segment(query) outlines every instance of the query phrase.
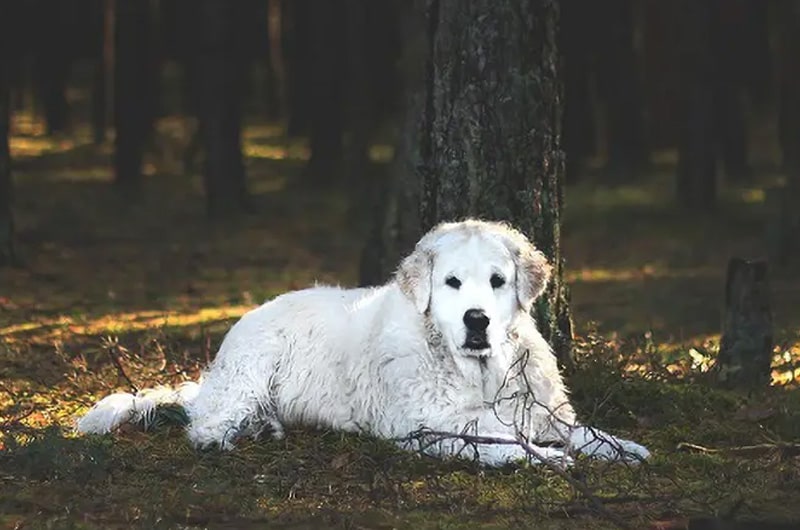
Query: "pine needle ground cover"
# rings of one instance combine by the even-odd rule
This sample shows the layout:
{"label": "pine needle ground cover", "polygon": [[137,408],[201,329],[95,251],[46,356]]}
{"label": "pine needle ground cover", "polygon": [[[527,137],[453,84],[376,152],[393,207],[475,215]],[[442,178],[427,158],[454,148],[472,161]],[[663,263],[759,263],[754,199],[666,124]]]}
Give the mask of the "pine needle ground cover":
{"label": "pine needle ground cover", "polygon": [[725,266],[729,256],[763,256],[763,219],[767,214],[760,188],[728,190],[716,213],[679,211],[670,205],[671,176],[655,173],[638,186],[606,188],[595,179],[568,189],[563,240],[577,328],[577,371],[569,377],[576,405],[584,420],[648,445],[655,456],[643,466],[623,466],[584,461],[562,474],[530,465],[487,470],[469,461],[438,461],[399,451],[390,444],[364,436],[306,430],[292,430],[283,441],[245,442],[234,452],[194,451],[181,433],[181,411],[167,411],[160,427],[148,433],[130,426],[111,436],[77,438],[71,431],[73,419],[106,393],[194,379],[216,350],[226,329],[244,312],[280,292],[320,282],[355,284],[359,252],[369,219],[353,214],[345,191],[314,192],[292,185],[301,175],[306,150],[267,127],[249,127],[245,145],[257,213],[215,226],[204,222],[200,179],[172,172],[168,152],[152,157],[143,199],[118,197],[109,186],[108,151],[70,140],[53,141],[34,134],[15,136],[18,230],[25,267],[0,271],[0,528],[684,528],[709,516],[715,523],[765,521],[778,525],[800,520],[800,393],[795,389],[800,343],[800,281],[791,268],[771,270],[772,307],[776,326],[773,386],[753,393],[732,392],[713,387],[708,373],[718,346]]}

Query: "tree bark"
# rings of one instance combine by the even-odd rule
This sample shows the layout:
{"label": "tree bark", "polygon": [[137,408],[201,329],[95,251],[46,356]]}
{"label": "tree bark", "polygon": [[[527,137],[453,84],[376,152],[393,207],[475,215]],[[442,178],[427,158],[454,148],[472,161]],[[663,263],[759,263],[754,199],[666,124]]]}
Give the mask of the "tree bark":
{"label": "tree bark", "polygon": [[560,44],[564,62],[563,75],[564,87],[563,144],[566,155],[566,181],[573,183],[578,181],[584,168],[585,159],[594,154],[596,147],[595,119],[590,87],[591,50],[586,45],[587,39],[595,39],[597,34],[593,18],[586,14],[595,12],[594,0],[571,0],[564,3],[561,10],[561,19]]}
{"label": "tree bark", "polygon": [[267,33],[268,53],[265,58],[265,65],[267,73],[267,119],[278,120],[286,113],[286,77],[282,46],[283,32],[282,21],[282,2],[278,0],[267,0]]}
{"label": "tree bark", "polygon": [[287,132],[288,136],[297,136],[306,134],[309,129],[310,69],[309,64],[311,51],[310,22],[309,18],[313,0],[293,0],[284,4],[282,9],[283,41],[284,55],[286,59],[287,105],[288,115]]}
{"label": "tree bark", "polygon": [[68,127],[69,107],[66,98],[66,88],[71,66],[70,47],[66,42],[70,40],[69,29],[70,7],[66,3],[55,0],[43,0],[35,6],[42,11],[34,15],[39,35],[31,40],[34,47],[34,75],[37,92],[42,105],[48,134],[65,133]]}
{"label": "tree bark", "polygon": [[9,33],[6,27],[8,19],[8,7],[0,7],[0,267],[15,263],[12,199],[13,184],[10,165],[11,165],[8,137],[9,131],[10,105],[8,60],[10,53]]}
{"label": "tree bark", "polygon": [[193,73],[195,78],[193,84],[200,134],[205,154],[204,180],[206,192],[208,215],[213,218],[223,217],[238,213],[247,208],[249,203],[241,144],[241,104],[244,73],[243,52],[238,28],[242,18],[247,16],[247,4],[222,0],[202,0],[198,6]]}
{"label": "tree bark", "polygon": [[594,7],[602,14],[599,18],[601,25],[600,34],[601,44],[598,48],[598,64],[597,68],[599,89],[606,103],[608,127],[608,154],[607,173],[612,180],[623,181],[630,181],[640,174],[648,162],[641,92],[634,43],[634,18],[632,0],[607,0]]}
{"label": "tree bark", "polygon": [[746,261],[738,258],[734,258],[729,261],[726,283],[724,324],[717,364],[717,375],[720,382],[728,386],[753,386],[769,384],[773,345],[772,338],[772,320],[768,296],[767,265],[765,261]]}
{"label": "tree bark", "polygon": [[422,107],[420,127],[407,126],[406,134],[417,132],[418,152],[405,153],[418,170],[420,207],[417,237],[439,222],[471,216],[511,222],[531,238],[554,265],[554,280],[533,309],[540,329],[565,366],[571,366],[571,325],[560,245],[560,223],[564,161],[560,145],[562,103],[557,43],[558,3],[553,0],[477,0],[469,2],[458,0],[429,0],[414,5],[425,10],[423,97],[416,104]]}
{"label": "tree bark", "polygon": [[683,0],[683,37],[681,41],[681,64],[683,68],[681,100],[682,121],[677,182],[678,201],[686,207],[704,209],[714,206],[716,199],[716,142],[714,122],[714,91],[715,65],[711,37],[713,10],[712,0]]}
{"label": "tree bark", "polygon": [[327,186],[341,178],[343,167],[343,134],[344,122],[343,101],[343,72],[346,62],[346,57],[343,14],[345,10],[344,0],[313,0],[309,16],[311,47],[309,67],[309,83],[310,157],[306,171],[310,181],[318,185]]}
{"label": "tree bark", "polygon": [[776,4],[779,10],[780,30],[780,84],[779,137],[784,169],[800,189],[800,72],[797,67],[800,56],[800,1],[792,0]]}
{"label": "tree bark", "polygon": [[374,199],[369,190],[372,180],[366,177],[368,159],[369,137],[372,113],[371,96],[367,76],[367,49],[368,44],[366,28],[367,20],[367,0],[345,0],[346,25],[347,89],[345,98],[347,110],[347,135],[345,164],[347,179],[353,189],[358,190],[353,194],[362,199]]}
{"label": "tree bark", "polygon": [[397,120],[400,124],[400,129],[395,147],[395,155],[388,178],[379,191],[379,200],[372,203],[372,229],[362,253],[359,282],[361,286],[376,285],[385,282],[405,254],[411,251],[422,232],[419,207],[421,190],[419,169],[422,163],[420,148],[425,102],[424,84],[428,52],[426,3],[430,0],[395,0],[395,7],[400,19],[401,49],[398,63],[399,79],[402,86],[398,91],[403,97]]}
{"label": "tree bark", "polygon": [[105,143],[107,126],[109,119],[108,97],[112,92],[113,82],[108,73],[112,71],[113,59],[113,36],[114,4],[113,0],[94,0],[91,5],[91,13],[96,19],[93,26],[96,30],[93,52],[94,66],[92,84],[92,95],[91,118],[94,143],[99,144]]}
{"label": "tree bark", "polygon": [[155,68],[151,46],[151,3],[140,1],[119,1],[114,4],[116,22],[114,32],[114,86],[113,90],[115,135],[115,151],[114,160],[116,185],[125,193],[139,194],[142,185],[142,169],[145,146],[152,127],[156,89]]}

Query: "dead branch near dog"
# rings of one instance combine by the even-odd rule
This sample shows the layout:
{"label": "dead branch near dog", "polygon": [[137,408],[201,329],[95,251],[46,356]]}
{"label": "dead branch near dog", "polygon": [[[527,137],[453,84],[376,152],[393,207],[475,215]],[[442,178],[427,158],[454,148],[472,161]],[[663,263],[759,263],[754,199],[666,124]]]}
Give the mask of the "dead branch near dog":
{"label": "dead branch near dog", "polygon": [[723,448],[711,448],[687,442],[682,442],[677,445],[677,450],[682,451],[692,451],[705,454],[719,454],[729,456],[735,456],[755,458],[771,454],[777,454],[784,458],[792,457],[800,455],[800,444],[794,443],[768,443],[744,446],[739,446]]}
{"label": "dead branch near dog", "polygon": [[[460,440],[468,444],[516,445],[522,448],[529,457],[535,462],[542,465],[568,483],[589,503],[596,513],[621,529],[633,529],[630,525],[605,507],[602,500],[592,492],[588,485],[572,476],[566,471],[565,466],[545,457],[519,432],[515,438],[506,438],[421,429],[408,436],[394,439],[398,442],[419,442],[421,451],[434,444],[449,440]],[[544,445],[552,447],[557,444]]]}
{"label": "dead branch near dog", "polygon": [[118,354],[120,352],[124,352],[125,350],[119,343],[118,338],[109,336],[102,339],[102,344],[120,376],[126,381],[134,394],[138,393],[138,388],[127,374],[119,359]]}
{"label": "dead branch near dog", "polygon": [[586,484],[569,475],[565,470],[539,455],[535,448],[520,434],[517,434],[517,440],[520,446],[530,455],[535,458],[550,470],[566,481],[582,495],[597,511],[602,516],[620,528],[627,529],[633,528],[631,526],[605,507],[600,499],[592,493]]}

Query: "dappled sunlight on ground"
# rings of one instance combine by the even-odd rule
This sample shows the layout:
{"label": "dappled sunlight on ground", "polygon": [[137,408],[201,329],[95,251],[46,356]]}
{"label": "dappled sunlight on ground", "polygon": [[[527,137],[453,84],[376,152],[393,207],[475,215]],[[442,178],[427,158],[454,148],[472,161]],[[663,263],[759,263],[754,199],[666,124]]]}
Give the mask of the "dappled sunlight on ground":
{"label": "dappled sunlight on ground", "polygon": [[35,137],[10,137],[9,144],[14,157],[32,157],[64,152],[74,149],[81,144],[70,138],[64,138],[56,142],[50,138],[42,136]]}
{"label": "dappled sunlight on ground", "polygon": [[137,312],[110,314],[103,315],[97,318],[87,319],[72,317],[64,315],[54,319],[31,322],[0,328],[0,339],[11,344],[24,339],[25,334],[36,334],[38,339],[51,340],[61,340],[67,335],[111,335],[164,327],[183,327],[239,317],[256,306],[252,305],[228,305],[217,307],[207,307],[196,311],[186,312],[145,310]]}
{"label": "dappled sunlight on ground", "polygon": [[629,282],[633,280],[668,278],[693,278],[707,276],[716,276],[718,271],[704,267],[676,269],[654,264],[646,264],[638,268],[632,269],[584,268],[577,270],[566,270],[565,275],[566,280],[570,283]]}

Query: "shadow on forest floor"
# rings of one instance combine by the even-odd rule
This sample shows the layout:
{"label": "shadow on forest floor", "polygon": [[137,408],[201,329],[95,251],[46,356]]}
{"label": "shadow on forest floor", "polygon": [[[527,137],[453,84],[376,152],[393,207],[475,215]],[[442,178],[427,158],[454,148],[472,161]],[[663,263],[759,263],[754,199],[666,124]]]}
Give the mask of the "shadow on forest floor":
{"label": "shadow on forest floor", "polygon": [[[292,432],[285,440],[250,443],[229,454],[194,452],[175,427],[144,434],[132,428],[110,437],[74,438],[69,429],[73,417],[107,392],[195,378],[234,319],[269,296],[318,281],[353,284],[365,227],[348,218],[349,199],[344,191],[313,190],[287,185],[301,176],[305,146],[279,137],[271,127],[250,127],[244,138],[256,213],[217,226],[206,223],[199,176],[181,176],[179,155],[163,152],[151,157],[142,200],[118,196],[110,186],[109,149],[70,140],[54,141],[37,136],[15,137],[18,229],[24,267],[0,273],[0,527],[153,528],[191,527],[380,528],[407,527],[456,528],[596,528],[613,527],[560,477],[543,469],[481,469],[469,462],[432,462],[365,437],[306,431]],[[712,357],[719,332],[724,270],[730,256],[763,256],[763,224],[767,213],[758,189],[728,189],[716,213],[681,211],[671,206],[670,175],[658,172],[639,185],[606,188],[591,180],[568,189],[563,238],[579,340],[580,368],[571,381],[578,410],[591,421],[644,441],[657,455],[649,464],[632,468],[580,461],[575,471],[616,515],[648,528],[656,519],[677,524],[696,514],[728,515],[737,519],[797,520],[800,474],[797,459],[773,448],[752,458],[677,452],[676,445],[684,440],[717,448],[799,440],[798,391],[775,387],[749,396],[723,392],[705,385],[697,355]],[[800,279],[796,269],[772,270],[772,299],[779,353],[800,358]]]}

